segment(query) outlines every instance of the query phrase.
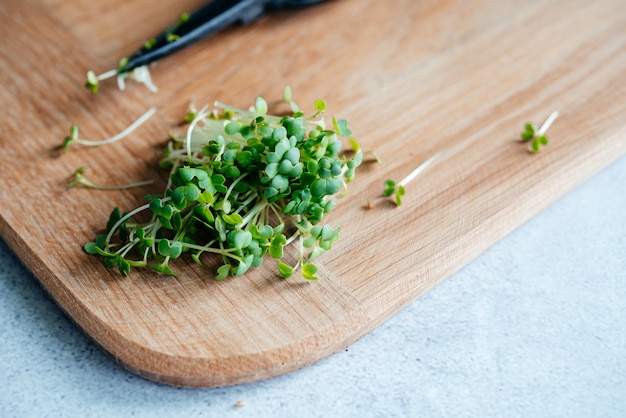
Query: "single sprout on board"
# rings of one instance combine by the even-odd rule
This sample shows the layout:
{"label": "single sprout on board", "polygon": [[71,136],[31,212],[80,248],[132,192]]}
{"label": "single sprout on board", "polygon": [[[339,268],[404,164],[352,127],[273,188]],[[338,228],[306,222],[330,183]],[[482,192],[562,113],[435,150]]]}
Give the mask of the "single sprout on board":
{"label": "single sprout on board", "polygon": [[110,144],[126,137],[151,117],[156,112],[156,108],[151,108],[122,131],[108,138],[100,140],[96,140],[84,139],[79,137],[79,127],[76,125],[72,125],[69,131],[69,135],[64,138],[61,148],[64,152],[73,143],[80,144],[86,146],[100,146]]}
{"label": "single sprout on board", "polygon": [[537,130],[537,127],[531,123],[526,123],[524,126],[524,131],[521,132],[520,137],[523,142],[528,142],[532,140],[530,148],[532,152],[537,153],[541,151],[541,147],[548,145],[548,139],[545,134],[548,129],[560,114],[556,111],[549,115],[549,116],[541,126]]}
{"label": "single sprout on board", "polygon": [[88,166],[82,166],[74,171],[72,179],[68,184],[67,187],[70,188],[80,185],[82,185],[89,188],[103,190],[119,190],[143,186],[148,185],[153,183],[153,180],[149,180],[133,182],[128,183],[120,185],[104,185],[98,184],[86,178],[83,174],[88,168]]}
{"label": "single sprout on board", "polygon": [[[202,267],[206,253],[216,255],[222,260],[214,278],[221,281],[229,276],[238,276],[262,264],[267,255],[278,260],[277,269],[281,277],[288,278],[299,269],[304,279],[317,280],[318,268],[312,262],[331,248],[339,236],[339,228],[324,223],[325,217],[334,207],[335,200],[354,178],[356,169],[362,162],[363,154],[358,144],[352,137],[345,120],[332,118],[332,126],[326,129],[323,115],[327,104],[321,100],[315,101],[315,115],[306,118],[300,110],[282,118],[268,114],[268,102],[258,97],[254,106],[245,110],[217,102],[213,111],[207,107],[192,110],[193,116],[185,133],[171,135],[160,164],[171,171],[163,195],[146,197],[147,203],[127,213],[115,208],[111,214],[105,231],[83,247],[87,253],[101,256],[108,267],[116,267],[124,277],[132,267],[149,267],[158,272],[175,275],[169,262],[186,254]],[[347,138],[352,149],[351,158],[344,155],[342,138]],[[298,249],[294,260],[285,254],[284,249],[292,244]],[[285,91],[284,101],[293,104],[290,90]],[[140,213],[142,221],[134,220]]]}
{"label": "single sprout on board", "polygon": [[423,162],[409,173],[406,177],[401,180],[396,182],[395,180],[391,179],[386,180],[383,185],[384,185],[383,196],[388,197],[394,195],[394,201],[398,207],[402,205],[402,199],[405,194],[405,187],[409,182],[413,180],[429,166],[441,157],[442,153],[437,153]]}

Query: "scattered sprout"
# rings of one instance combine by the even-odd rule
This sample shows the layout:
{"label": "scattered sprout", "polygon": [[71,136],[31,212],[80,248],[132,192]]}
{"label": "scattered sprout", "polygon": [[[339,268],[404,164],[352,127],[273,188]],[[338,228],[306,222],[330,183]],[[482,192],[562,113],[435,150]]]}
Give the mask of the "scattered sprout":
{"label": "scattered sprout", "polygon": [[67,188],[71,188],[80,185],[90,188],[102,190],[118,190],[131,188],[145,186],[153,183],[153,181],[151,180],[132,182],[120,185],[102,185],[95,183],[88,179],[82,174],[87,170],[88,166],[82,166],[74,171],[72,179],[68,184]]}
{"label": "scattered sprout", "polygon": [[146,40],[143,46],[146,51],[149,51],[153,49],[157,44],[157,42],[155,38],[151,38],[147,40]]}
{"label": "scattered sprout", "polygon": [[522,141],[527,142],[532,141],[530,148],[532,152],[537,153],[541,150],[541,147],[548,145],[548,139],[545,134],[547,130],[560,114],[556,111],[549,116],[541,126],[538,130],[532,123],[527,123],[524,125],[524,129],[520,135]]}
{"label": "scattered sprout", "polygon": [[127,136],[147,120],[156,112],[156,108],[151,108],[126,128],[120,132],[108,138],[101,140],[94,140],[84,139],[79,137],[79,129],[77,125],[72,125],[70,128],[69,135],[65,137],[61,147],[62,150],[66,150],[72,143],[77,143],[86,146],[101,146],[115,142]]}
{"label": "scattered sprout", "polygon": [[[240,275],[262,264],[267,255],[279,260],[277,265],[279,276],[289,278],[299,269],[303,278],[316,281],[318,269],[312,262],[331,248],[339,236],[339,228],[324,223],[325,217],[332,209],[339,191],[346,188],[363,156],[357,141],[348,138],[353,149],[350,158],[343,154],[343,137],[350,134],[346,120],[333,120],[333,129],[326,129],[321,115],[327,107],[324,102],[316,101],[314,117],[306,117],[299,111],[283,118],[267,114],[267,102],[260,97],[249,111],[218,103],[214,111],[205,107],[196,111],[185,133],[172,136],[163,153],[161,166],[171,169],[168,182],[163,195],[147,197],[147,203],[123,215],[116,207],[111,214],[105,232],[83,247],[87,253],[101,256],[106,266],[115,267],[125,277],[132,267],[150,267],[157,272],[174,275],[169,262],[186,254],[203,267],[205,254],[218,255],[222,261],[214,276],[218,280]],[[299,249],[293,262],[283,249],[293,244]],[[146,213],[141,223],[133,218],[139,213]],[[78,183],[83,183],[82,171],[76,174]]]}
{"label": "scattered sprout", "polygon": [[[384,182],[383,197],[389,197],[394,195],[394,199],[397,206],[402,205],[402,199],[405,194],[405,186],[414,179],[429,166],[442,156],[441,152],[434,155],[423,162],[413,170],[404,178],[401,181],[397,182],[395,180],[389,179]],[[372,206],[371,203],[368,203],[368,208]]]}

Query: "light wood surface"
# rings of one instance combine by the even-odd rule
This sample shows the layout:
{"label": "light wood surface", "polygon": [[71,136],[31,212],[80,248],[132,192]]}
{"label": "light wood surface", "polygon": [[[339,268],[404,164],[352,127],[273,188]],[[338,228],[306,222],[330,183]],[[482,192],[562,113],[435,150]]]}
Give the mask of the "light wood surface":
{"label": "light wood surface", "polygon": [[[153,94],[131,82],[122,93],[110,82],[94,97],[82,87],[87,69],[103,72],[116,66],[117,61],[184,12],[203,1],[115,1],[6,0],[0,3],[0,19],[5,35],[0,46],[0,128],[0,233],[63,309],[116,361],[138,374],[163,383],[186,386],[220,386],[271,378],[307,365],[346,347],[468,262],[565,193],[626,152],[626,10],[622,1],[465,1],[409,0],[377,1],[338,0],[295,13],[276,13],[246,27],[232,28],[159,63],[151,72],[160,92]],[[339,242],[319,260],[321,279],[313,284],[300,278],[277,279],[272,261],[243,277],[216,283],[208,272],[178,261],[176,278],[136,271],[124,279],[81,249],[102,228],[113,206],[127,211],[141,204],[143,195],[161,192],[164,174],[155,166],[161,148],[193,99],[199,105],[217,100],[239,106],[249,106],[257,95],[278,99],[285,84],[293,86],[296,101],[309,112],[315,99],[325,98],[332,114],[349,120],[353,133],[365,149],[375,150],[384,163],[363,165],[346,198],[340,201],[327,221],[342,228]],[[158,107],[157,115],[120,143],[97,149],[74,147],[62,155],[56,149],[72,124],[78,124],[84,137],[102,138],[118,132],[151,106]],[[443,150],[443,156],[408,186],[403,206],[396,208],[384,202],[367,211],[364,206],[379,195],[385,178],[400,179],[423,161]],[[156,178],[154,186],[116,192],[65,188],[72,171],[87,163],[90,177],[101,183],[119,183],[129,179]],[[552,143],[536,156],[516,139],[525,121],[540,122],[555,109],[562,113],[548,133]]]}

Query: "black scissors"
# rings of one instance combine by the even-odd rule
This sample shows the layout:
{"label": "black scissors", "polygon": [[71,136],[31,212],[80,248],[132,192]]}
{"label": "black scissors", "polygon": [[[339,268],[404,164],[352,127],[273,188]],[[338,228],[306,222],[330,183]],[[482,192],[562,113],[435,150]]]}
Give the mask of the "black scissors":
{"label": "black scissors", "polygon": [[118,69],[118,74],[127,73],[138,67],[152,63],[173,53],[201,39],[219,31],[235,23],[247,24],[262,16],[266,12],[288,9],[295,9],[319,3],[326,0],[214,0],[191,13],[181,15],[178,22],[157,36],[146,41],[142,47],[127,58],[122,60]]}

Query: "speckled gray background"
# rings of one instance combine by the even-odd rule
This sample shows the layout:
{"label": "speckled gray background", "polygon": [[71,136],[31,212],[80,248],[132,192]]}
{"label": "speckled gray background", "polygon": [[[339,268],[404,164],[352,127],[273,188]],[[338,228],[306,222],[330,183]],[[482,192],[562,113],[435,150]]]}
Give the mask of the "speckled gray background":
{"label": "speckled gray background", "polygon": [[124,371],[98,350],[45,294],[34,278],[0,239],[0,417],[331,417],[445,416],[460,417],[626,417],[626,158],[622,159],[555,204],[446,281],[361,340],[329,358],[296,372],[264,382],[217,389],[180,389],[155,384]]}

